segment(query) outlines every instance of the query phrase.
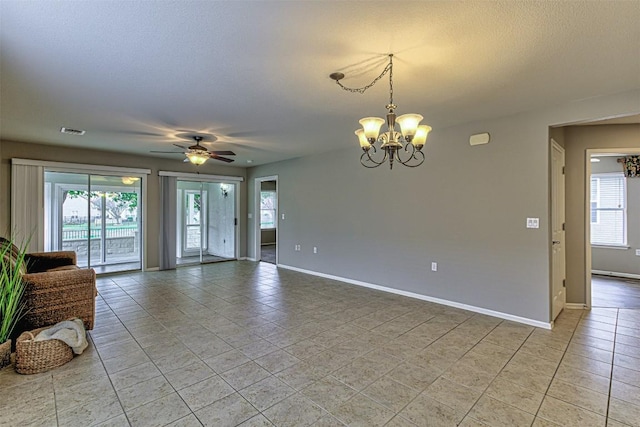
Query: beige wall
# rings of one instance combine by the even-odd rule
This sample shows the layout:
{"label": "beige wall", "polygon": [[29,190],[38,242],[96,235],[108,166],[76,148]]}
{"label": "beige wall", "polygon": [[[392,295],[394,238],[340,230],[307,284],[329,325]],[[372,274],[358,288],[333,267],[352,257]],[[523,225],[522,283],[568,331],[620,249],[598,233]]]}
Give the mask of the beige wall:
{"label": "beige wall", "polygon": [[586,284],[585,199],[586,190],[585,171],[586,149],[610,149],[631,148],[640,149],[640,125],[598,125],[596,126],[569,126],[565,128],[566,170],[566,238],[567,270],[567,302],[585,304],[586,300]]}
{"label": "beige wall", "polygon": [[[370,170],[359,165],[360,148],[355,144],[345,144],[345,149],[257,167],[249,169],[248,212],[255,212],[253,178],[278,175],[279,207],[286,220],[279,220],[279,263],[292,267],[471,306],[548,324],[550,320],[550,146],[550,127],[607,117],[637,113],[640,108],[640,90],[580,101],[500,118],[433,130],[425,147],[426,161],[421,167],[410,169],[397,166],[392,172],[386,167]],[[491,132],[491,143],[480,146],[469,146],[469,136],[479,132]],[[525,229],[527,217],[540,217],[540,229]],[[249,256],[254,255],[253,224],[249,224]],[[438,272],[431,271],[431,262],[438,262]],[[301,251],[293,251],[295,244],[301,244]],[[311,250],[318,246],[317,255]]]}
{"label": "beige wall", "polygon": [[[0,229],[4,233],[10,229],[10,159],[15,158],[74,163],[150,169],[147,192],[147,268],[159,267],[158,246],[160,230],[159,217],[160,207],[158,170],[192,173],[198,171],[204,174],[234,176],[240,176],[246,179],[246,169],[242,168],[219,165],[211,160],[196,170],[194,166],[183,163],[179,155],[174,159],[140,156],[103,151],[7,141],[1,141],[2,149],[0,157]],[[247,186],[245,179],[240,186],[240,211],[238,215],[240,230],[240,257],[246,256],[246,194]]]}

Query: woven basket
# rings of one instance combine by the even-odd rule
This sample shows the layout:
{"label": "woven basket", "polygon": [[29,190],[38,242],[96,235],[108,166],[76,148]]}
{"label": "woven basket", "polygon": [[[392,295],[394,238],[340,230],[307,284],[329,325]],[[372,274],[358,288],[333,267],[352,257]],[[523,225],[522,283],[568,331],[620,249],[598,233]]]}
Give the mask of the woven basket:
{"label": "woven basket", "polygon": [[48,328],[41,328],[35,330],[22,333],[18,338],[16,342],[15,371],[21,374],[34,374],[47,371],[65,364],[74,358],[73,351],[67,344],[60,340],[55,339],[42,341],[34,341],[34,337],[41,331]]}

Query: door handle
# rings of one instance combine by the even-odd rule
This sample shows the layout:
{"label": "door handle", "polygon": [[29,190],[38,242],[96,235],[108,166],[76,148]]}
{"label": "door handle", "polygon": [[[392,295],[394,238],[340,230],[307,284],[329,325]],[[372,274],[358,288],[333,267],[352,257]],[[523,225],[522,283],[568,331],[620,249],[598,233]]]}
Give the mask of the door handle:
{"label": "door handle", "polygon": [[552,244],[556,245],[562,243],[559,241],[552,241]]}

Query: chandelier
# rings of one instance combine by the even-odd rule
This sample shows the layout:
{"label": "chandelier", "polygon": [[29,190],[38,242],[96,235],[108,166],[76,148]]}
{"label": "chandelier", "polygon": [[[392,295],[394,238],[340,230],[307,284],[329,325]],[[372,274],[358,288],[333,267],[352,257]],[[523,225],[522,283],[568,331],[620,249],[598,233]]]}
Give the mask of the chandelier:
{"label": "chandelier", "polygon": [[[386,120],[378,117],[366,117],[358,121],[363,127],[355,131],[363,152],[360,158],[361,164],[368,168],[374,168],[383,164],[388,160],[391,170],[396,162],[408,167],[416,167],[422,164],[425,159],[422,149],[426,142],[428,134],[433,128],[426,125],[419,125],[424,116],[417,114],[406,114],[396,117],[395,111],[397,107],[393,102],[393,54],[389,54],[389,62],[381,73],[369,84],[360,88],[348,88],[339,81],[346,76],[340,72],[333,73],[329,76],[343,89],[347,91],[361,94],[371,87],[386,74],[389,73],[389,103],[385,108],[389,111],[386,115]],[[380,133],[380,129],[386,121],[387,127],[386,132]],[[375,142],[380,143],[380,148],[376,149]],[[400,132],[396,131],[396,123],[400,128]]]}

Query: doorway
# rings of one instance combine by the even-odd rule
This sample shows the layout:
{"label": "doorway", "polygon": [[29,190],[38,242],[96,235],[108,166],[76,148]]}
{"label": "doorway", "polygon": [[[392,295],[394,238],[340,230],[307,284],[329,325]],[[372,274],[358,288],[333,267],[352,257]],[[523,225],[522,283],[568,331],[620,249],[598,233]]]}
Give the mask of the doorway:
{"label": "doorway", "polygon": [[76,252],[78,266],[96,269],[97,274],[141,269],[142,252],[141,248],[142,218],[141,176],[119,176],[49,171],[45,169],[44,206],[45,251],[67,250]]}
{"label": "doorway", "polygon": [[273,264],[277,264],[278,260],[278,176],[272,176],[270,177],[257,178],[255,181],[256,197],[256,206],[260,209],[256,216],[256,221],[255,225],[256,233],[256,260]]}
{"label": "doorway", "polygon": [[640,308],[640,265],[637,260],[640,255],[640,219],[640,179],[625,177],[622,164],[626,157],[640,155],[640,150],[630,149],[587,149],[585,183],[587,193],[585,238],[586,248],[586,287],[587,303],[589,307],[626,308]]}
{"label": "doorway", "polygon": [[552,321],[556,319],[565,306],[566,302],[566,266],[565,241],[565,151],[555,140],[551,139],[551,172],[552,216],[551,220],[552,242],[552,313]]}
{"label": "doorway", "polygon": [[203,182],[184,180],[177,180],[176,249],[176,265],[188,265],[231,260],[236,258],[236,187],[235,183],[219,182]]}

